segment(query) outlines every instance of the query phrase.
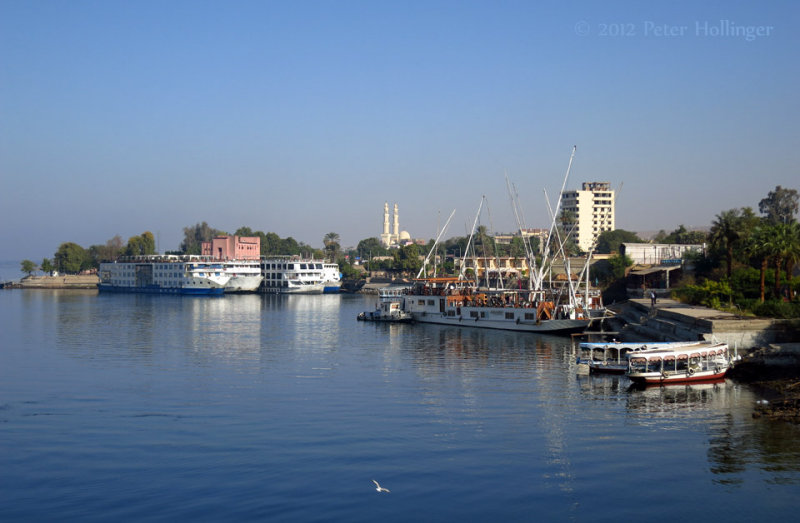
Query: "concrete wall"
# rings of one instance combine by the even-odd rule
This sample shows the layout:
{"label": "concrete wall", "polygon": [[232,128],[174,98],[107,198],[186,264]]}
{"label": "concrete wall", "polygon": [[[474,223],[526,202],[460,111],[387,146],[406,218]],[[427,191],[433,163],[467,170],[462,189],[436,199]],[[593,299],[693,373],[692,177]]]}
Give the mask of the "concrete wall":
{"label": "concrete wall", "polygon": [[715,340],[727,343],[734,348],[746,350],[771,344],[792,341],[796,336],[793,322],[786,320],[781,320],[739,317],[735,315],[701,307],[687,306],[669,300],[659,301],[659,308],[651,311],[648,300],[630,300],[621,306],[618,312],[618,319],[625,324],[620,330],[622,338],[649,341]]}

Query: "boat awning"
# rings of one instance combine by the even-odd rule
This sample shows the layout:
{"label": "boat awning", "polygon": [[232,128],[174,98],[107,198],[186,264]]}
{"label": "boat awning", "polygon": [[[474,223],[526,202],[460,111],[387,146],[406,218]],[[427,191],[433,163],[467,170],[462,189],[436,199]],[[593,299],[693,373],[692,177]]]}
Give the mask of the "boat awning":
{"label": "boat awning", "polygon": [[679,267],[655,267],[651,268],[636,270],[632,270],[629,274],[636,275],[646,275],[655,273],[663,271],[667,272],[681,268]]}

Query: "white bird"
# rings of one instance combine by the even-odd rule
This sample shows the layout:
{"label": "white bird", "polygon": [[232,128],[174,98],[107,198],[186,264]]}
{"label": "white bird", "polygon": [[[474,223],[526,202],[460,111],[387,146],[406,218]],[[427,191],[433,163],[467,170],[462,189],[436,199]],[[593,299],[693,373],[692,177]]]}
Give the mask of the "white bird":
{"label": "white bird", "polygon": [[381,487],[380,485],[377,481],[373,479],[373,482],[376,486],[376,490],[379,492],[384,492],[389,493],[390,491],[391,490]]}

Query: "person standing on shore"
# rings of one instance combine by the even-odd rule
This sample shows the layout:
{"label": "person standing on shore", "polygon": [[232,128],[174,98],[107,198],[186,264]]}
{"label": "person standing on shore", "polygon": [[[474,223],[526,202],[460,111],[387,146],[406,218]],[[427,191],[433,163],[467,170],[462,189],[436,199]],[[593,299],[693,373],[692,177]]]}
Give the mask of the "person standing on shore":
{"label": "person standing on shore", "polygon": [[657,300],[655,292],[652,289],[650,292],[651,306],[651,308],[655,308],[656,302]]}

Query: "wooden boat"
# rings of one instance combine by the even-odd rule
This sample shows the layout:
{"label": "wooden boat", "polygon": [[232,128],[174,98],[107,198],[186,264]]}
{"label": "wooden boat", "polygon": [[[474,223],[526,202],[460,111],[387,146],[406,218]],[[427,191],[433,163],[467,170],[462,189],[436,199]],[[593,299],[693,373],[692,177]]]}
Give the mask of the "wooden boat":
{"label": "wooden boat", "polygon": [[415,280],[415,284],[404,296],[404,310],[412,314],[417,322],[459,326],[557,334],[583,331],[594,319],[596,310],[585,308],[580,305],[560,302],[549,293],[514,289],[480,289],[472,282],[455,277],[451,278],[424,278]]}
{"label": "wooden boat", "polygon": [[576,361],[578,374],[598,373],[615,374],[624,374],[628,368],[628,361],[627,357],[629,353],[658,348],[674,348],[695,344],[699,342],[688,341],[676,342],[624,342],[614,341],[612,342],[583,342],[579,344],[580,353]]}
{"label": "wooden boat", "polygon": [[634,383],[645,384],[664,384],[719,380],[724,378],[733,361],[727,344],[723,343],[712,344],[701,342],[696,344],[673,347],[655,348],[628,353],[627,357],[628,361],[627,375]]}

